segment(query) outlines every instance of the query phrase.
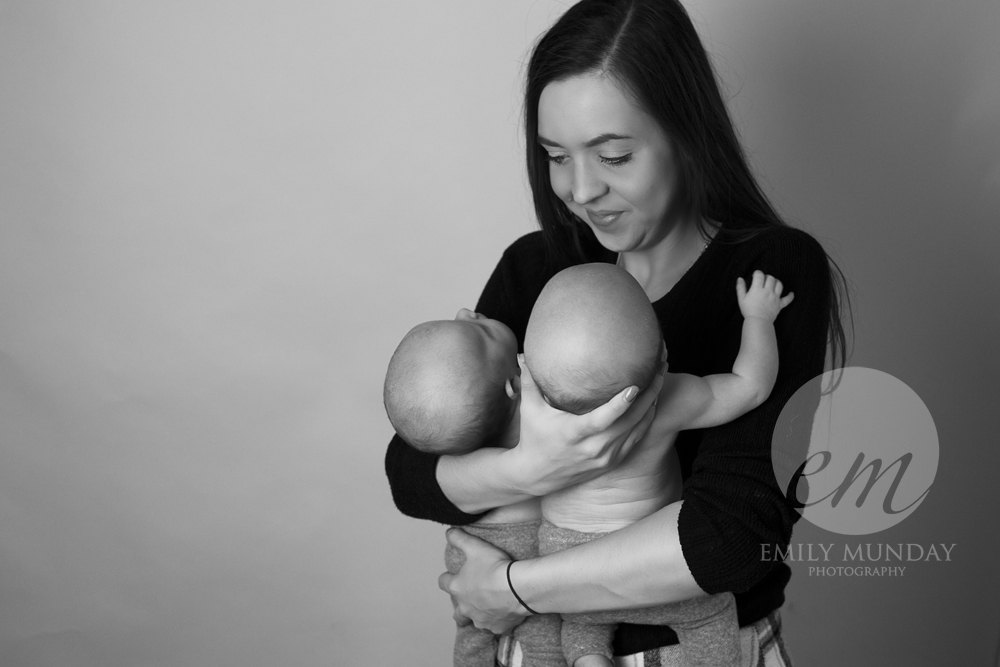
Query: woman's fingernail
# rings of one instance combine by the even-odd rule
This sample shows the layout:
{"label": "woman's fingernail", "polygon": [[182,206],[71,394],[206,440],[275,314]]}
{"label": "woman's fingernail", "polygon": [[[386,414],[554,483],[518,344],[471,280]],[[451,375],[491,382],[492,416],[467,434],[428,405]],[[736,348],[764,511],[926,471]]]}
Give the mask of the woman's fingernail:
{"label": "woman's fingernail", "polygon": [[638,392],[638,388],[632,385],[626,392],[624,396],[625,402],[632,402],[636,396]]}

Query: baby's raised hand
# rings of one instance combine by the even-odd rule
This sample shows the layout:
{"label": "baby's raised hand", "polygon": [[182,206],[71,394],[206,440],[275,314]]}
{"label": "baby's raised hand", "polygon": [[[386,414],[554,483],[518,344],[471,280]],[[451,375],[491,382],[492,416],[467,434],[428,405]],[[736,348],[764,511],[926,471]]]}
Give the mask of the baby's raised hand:
{"label": "baby's raised hand", "polygon": [[737,292],[739,307],[744,317],[757,317],[773,322],[783,308],[793,301],[794,293],[789,293],[782,298],[783,285],[779,280],[758,270],[753,273],[751,285],[748,289],[742,277],[738,278],[737,285]]}

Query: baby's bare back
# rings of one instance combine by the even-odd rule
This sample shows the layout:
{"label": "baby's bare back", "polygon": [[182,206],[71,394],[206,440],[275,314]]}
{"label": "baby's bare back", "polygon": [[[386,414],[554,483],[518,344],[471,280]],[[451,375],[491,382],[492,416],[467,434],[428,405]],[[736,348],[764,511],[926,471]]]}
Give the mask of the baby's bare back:
{"label": "baby's bare back", "polygon": [[[536,383],[548,402],[559,409],[580,414],[590,411],[630,385],[645,388],[652,380],[663,349],[659,322],[645,293],[635,279],[620,267],[601,263],[573,266],[558,273],[546,285],[535,304],[526,331],[524,345],[525,361]],[[678,498],[682,482],[673,447],[676,433],[661,433],[643,440],[616,468],[592,480],[552,493],[542,499],[542,516],[559,527],[585,532],[605,532],[620,529],[654,512]]]}
{"label": "baby's bare back", "polygon": [[557,491],[542,498],[541,507],[543,517],[557,526],[583,532],[608,532],[620,529],[633,523],[680,499],[682,487],[681,473],[675,450],[676,432],[652,438],[647,437],[614,469],[592,480]]}

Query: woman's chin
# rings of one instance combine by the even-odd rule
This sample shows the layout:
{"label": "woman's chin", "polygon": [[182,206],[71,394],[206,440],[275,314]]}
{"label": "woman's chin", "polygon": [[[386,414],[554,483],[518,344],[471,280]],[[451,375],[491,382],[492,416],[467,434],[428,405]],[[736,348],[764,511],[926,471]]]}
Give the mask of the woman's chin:
{"label": "woman's chin", "polygon": [[633,251],[639,247],[641,239],[638,239],[627,230],[610,230],[591,227],[598,241],[604,248],[612,252],[623,253]]}

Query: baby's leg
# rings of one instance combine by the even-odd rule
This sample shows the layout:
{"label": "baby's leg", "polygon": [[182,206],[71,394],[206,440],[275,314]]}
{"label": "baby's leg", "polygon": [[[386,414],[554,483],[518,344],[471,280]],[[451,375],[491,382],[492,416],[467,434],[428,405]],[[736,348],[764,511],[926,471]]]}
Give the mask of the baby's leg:
{"label": "baby's leg", "polygon": [[[576,615],[564,614],[561,635],[562,650],[568,667],[577,667],[577,662],[583,658],[578,667],[610,665],[612,657],[612,643],[617,622],[613,620],[596,623],[586,623],[588,615]],[[539,530],[539,555],[545,556],[595,539],[607,533],[585,533],[560,528],[544,520]]]}
{"label": "baby's leg", "polygon": [[[497,646],[496,638],[490,631],[477,628],[473,625],[457,626],[453,655],[453,667],[494,667],[496,658]],[[464,553],[447,542],[445,553],[445,562],[447,571],[456,575],[465,561]],[[473,527],[465,527],[471,533]]]}
{"label": "baby's leg", "polygon": [[564,615],[561,634],[562,649],[566,664],[570,667],[610,667],[612,663],[612,644],[617,623],[595,624],[586,623],[577,619],[572,615]]}
{"label": "baby's leg", "polygon": [[[520,645],[523,656],[521,663],[523,667],[565,667],[560,646],[559,629],[562,621],[557,614],[543,614],[529,617],[513,630],[513,635]],[[490,543],[509,554],[515,561],[538,556],[538,531],[540,520],[519,523],[499,524],[480,524],[461,527],[465,531]],[[496,638],[491,632],[469,625],[458,628],[455,647],[454,667],[494,666],[496,657]],[[448,544],[445,555],[447,570],[453,574],[458,572],[464,562],[464,553]]]}
{"label": "baby's leg", "polygon": [[[563,616],[562,643],[568,664],[572,667],[577,659],[589,653],[605,656],[610,660],[613,635],[617,623],[627,623],[670,626],[678,635],[686,666],[734,666],[740,663],[740,646],[735,602],[731,593],[723,593],[650,608],[567,615]],[[595,539],[607,533],[585,533],[559,528],[545,521],[540,531],[539,553],[545,556]]]}
{"label": "baby's leg", "polygon": [[[686,664],[698,667],[722,666],[735,667],[741,664],[739,629],[735,599],[731,592],[699,597],[650,609],[654,614],[657,610],[666,611],[664,622],[676,631]],[[651,621],[637,621],[641,623],[651,623]]]}
{"label": "baby's leg", "polygon": [[487,630],[477,628],[472,624],[463,626],[457,626],[453,655],[453,667],[492,667],[496,664],[497,642],[497,637]]}
{"label": "baby's leg", "polygon": [[735,667],[740,664],[740,650],[739,631],[735,601],[733,595],[727,592],[649,608],[592,613],[564,617],[563,642],[567,643],[565,628],[599,626],[611,622],[653,625],[667,625],[677,633],[685,666],[700,667]]}
{"label": "baby's leg", "polygon": [[520,646],[522,653],[521,667],[566,667],[560,638],[562,619],[558,614],[541,614],[529,616],[513,630],[513,636]]}

